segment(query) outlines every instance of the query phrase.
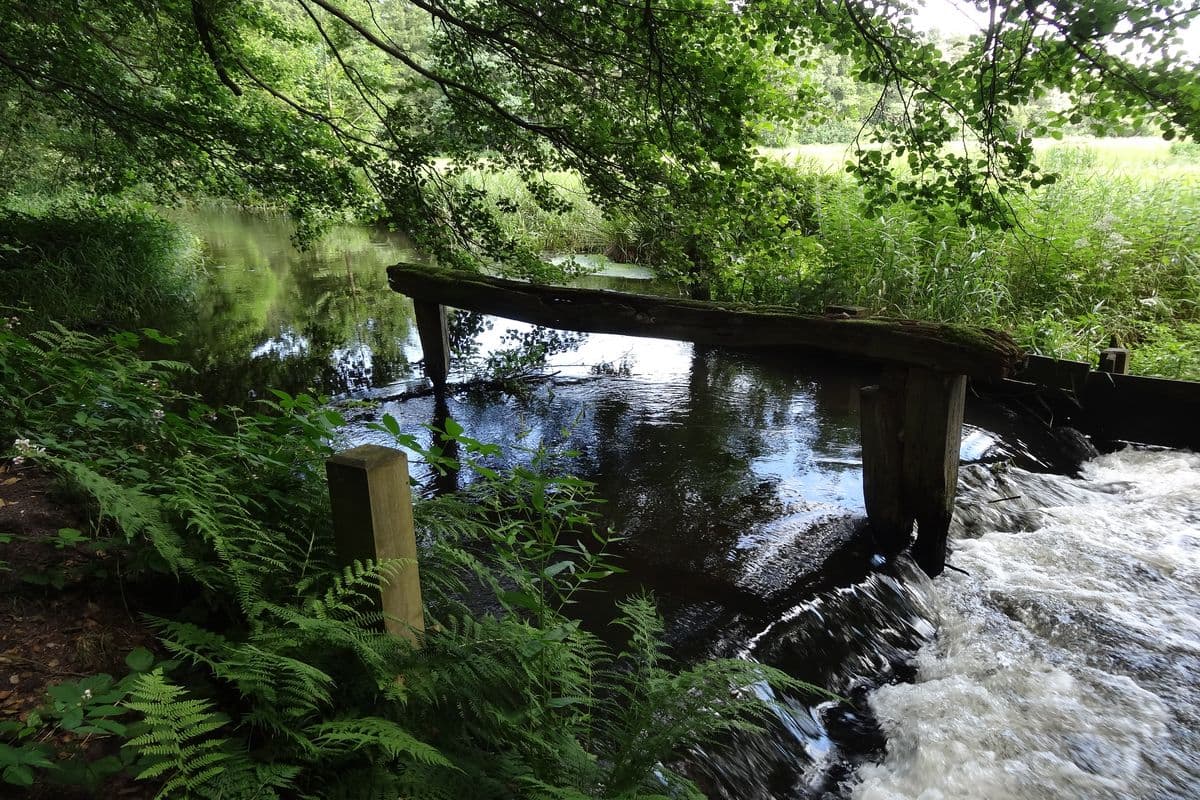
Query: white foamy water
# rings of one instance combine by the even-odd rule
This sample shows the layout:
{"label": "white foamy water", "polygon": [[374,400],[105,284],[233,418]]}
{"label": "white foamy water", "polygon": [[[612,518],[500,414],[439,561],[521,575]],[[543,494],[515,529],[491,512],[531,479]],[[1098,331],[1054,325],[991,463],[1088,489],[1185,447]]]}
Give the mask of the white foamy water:
{"label": "white foamy water", "polygon": [[969,575],[948,571],[934,582],[941,619],[938,637],[918,652],[916,682],[881,687],[869,701],[889,739],[883,763],[861,766],[852,794],[856,800],[1034,800],[1052,798],[1163,800],[1200,797],[1200,454],[1128,450],[1091,461],[1080,479],[974,467],[964,470],[951,563]]}

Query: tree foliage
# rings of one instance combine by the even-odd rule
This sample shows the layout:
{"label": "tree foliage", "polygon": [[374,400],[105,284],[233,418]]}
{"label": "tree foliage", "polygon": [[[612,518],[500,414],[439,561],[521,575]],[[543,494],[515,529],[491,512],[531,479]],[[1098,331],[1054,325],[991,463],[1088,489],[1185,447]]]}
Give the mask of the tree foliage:
{"label": "tree foliage", "polygon": [[591,198],[608,211],[644,221],[661,240],[663,266],[702,275],[715,259],[785,258],[796,251],[785,176],[757,150],[765,132],[818,116],[825,92],[812,75],[831,52],[860,80],[881,87],[880,109],[859,138],[853,169],[876,207],[897,201],[954,208],[962,220],[1011,225],[1009,197],[1054,178],[1039,171],[1019,109],[1059,91],[1069,104],[1057,121],[1154,122],[1167,137],[1200,133],[1200,95],[1193,62],[1178,54],[1177,30],[1198,15],[1190,0],[1066,0],[981,3],[983,30],[952,48],[941,48],[913,28],[911,8],[890,0],[599,0],[583,3],[554,0],[208,0],[4,1],[0,6],[0,95],[9,143],[0,159],[20,159],[19,139],[70,157],[80,179],[100,189],[150,182],[167,191],[203,191],[286,203],[309,223],[338,208],[367,210],[410,232],[450,264],[500,263],[517,272],[535,272],[543,265],[499,225],[483,191],[454,179],[467,168],[513,170],[547,209],[566,203],[545,177],[554,170],[578,171]]}

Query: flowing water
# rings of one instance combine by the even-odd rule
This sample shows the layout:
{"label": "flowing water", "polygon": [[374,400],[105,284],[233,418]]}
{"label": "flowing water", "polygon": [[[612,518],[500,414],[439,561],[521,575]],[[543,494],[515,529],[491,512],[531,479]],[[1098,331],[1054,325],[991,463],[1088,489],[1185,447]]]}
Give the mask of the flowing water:
{"label": "flowing water", "polygon": [[[648,586],[660,601],[677,656],[738,655],[769,662],[847,699],[839,703],[817,696],[780,698],[778,724],[766,735],[742,738],[693,757],[684,768],[713,795],[734,798],[917,798],[924,800],[1035,798],[1183,798],[1199,796],[1200,606],[1200,456],[1168,451],[1126,450],[1094,459],[1074,478],[1058,442],[1036,421],[975,397],[968,404],[952,564],[957,568],[930,582],[907,559],[883,560],[863,525],[856,389],[875,378],[869,367],[803,365],[787,354],[749,355],[673,342],[598,335],[577,337],[550,359],[551,374],[519,395],[482,391],[457,392],[443,409],[424,395],[410,302],[387,289],[384,266],[417,256],[400,236],[353,228],[338,229],[314,253],[296,253],[285,221],[210,209],[180,218],[207,242],[209,275],[195,310],[150,321],[181,338],[176,356],[195,365],[194,389],[214,401],[248,403],[271,387],[332,395],[335,402],[373,398],[379,405],[349,412],[348,442],[381,441],[366,425],[388,412],[419,436],[449,413],[479,440],[570,448],[569,469],[596,482],[610,523],[627,538],[619,553],[628,571],[584,612],[600,620],[615,597]],[[664,292],[636,268],[602,263],[588,286]],[[485,320],[474,341],[481,357],[504,349],[530,328],[501,320]],[[472,378],[474,367],[460,359],[457,380]]]}
{"label": "flowing water", "polygon": [[950,573],[933,582],[933,599],[939,612],[938,639],[918,652],[916,680],[879,688],[869,700],[889,739],[883,763],[862,768],[853,796],[862,800],[890,798],[1194,798],[1200,795],[1200,455],[1176,452],[1126,450],[1090,461],[1079,479],[1009,470],[972,469],[964,477],[953,563],[969,574]]}

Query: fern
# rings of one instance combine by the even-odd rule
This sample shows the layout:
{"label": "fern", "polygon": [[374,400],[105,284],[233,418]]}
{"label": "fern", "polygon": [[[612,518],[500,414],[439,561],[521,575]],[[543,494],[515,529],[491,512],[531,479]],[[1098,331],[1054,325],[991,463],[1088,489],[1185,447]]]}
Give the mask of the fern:
{"label": "fern", "polygon": [[[208,702],[186,698],[186,691],[170,682],[157,670],[137,677],[133,682],[127,706],[143,715],[146,732],[131,739],[127,745],[149,762],[136,777],[142,780],[163,780],[158,797],[238,798],[255,796],[244,792],[252,778],[269,778],[268,788],[284,786],[294,773],[283,765],[274,765],[266,774],[243,752],[239,752],[228,739],[210,736],[229,723],[225,716],[214,711]],[[255,792],[258,797],[272,797],[277,795]]]}
{"label": "fern", "polygon": [[[142,719],[126,746],[138,759],[138,778],[160,782],[160,797],[454,800],[698,797],[697,788],[662,766],[691,748],[763,722],[770,710],[753,689],[764,680],[782,688],[797,685],[775,670],[748,661],[715,661],[677,670],[663,651],[661,623],[649,598],[636,598],[620,606],[627,646],[616,654],[566,615],[573,594],[614,569],[602,554],[609,538],[596,528],[589,483],[550,472],[555,459],[542,450],[532,452],[529,465],[500,472],[470,461],[496,449],[463,437],[460,447],[479,476],[463,494],[420,502],[416,509],[428,627],[420,648],[385,633],[378,600],[380,587],[412,563],[402,560],[335,565],[322,467],[333,420],[314,398],[276,393],[269,416],[207,409],[168,388],[173,365],[138,361],[125,344],[59,330],[31,343],[0,330],[0,376],[17,388],[0,399],[0,420],[13,430],[44,430],[42,463],[94,499],[100,523],[120,529],[131,553],[177,577],[198,601],[174,618],[168,611],[148,620],[173,659],[170,679],[161,670],[134,677],[126,707]],[[479,613],[479,595],[494,597],[490,614]]]}
{"label": "fern", "polygon": [[123,532],[128,541],[133,542],[144,537],[173,572],[199,576],[203,571],[195,560],[186,555],[182,536],[164,520],[162,504],[158,499],[142,491],[139,487],[123,485],[101,474],[86,464],[74,460],[49,456],[44,458],[46,464],[74,481],[77,486],[97,502],[101,519],[110,518]]}
{"label": "fern", "polygon": [[338,755],[370,749],[377,749],[388,761],[406,757],[425,765],[453,768],[453,764],[435,748],[417,739],[402,726],[392,721],[377,716],[361,716],[352,718],[332,720],[310,727],[307,731],[321,756]]}
{"label": "fern", "polygon": [[234,642],[220,635],[191,624],[149,617],[164,645],[175,656],[209,668],[215,677],[233,684],[241,694],[255,704],[272,707],[269,723],[276,729],[283,729],[331,704],[332,678],[309,663],[286,654],[285,648],[289,643],[286,637],[258,636],[247,642]]}

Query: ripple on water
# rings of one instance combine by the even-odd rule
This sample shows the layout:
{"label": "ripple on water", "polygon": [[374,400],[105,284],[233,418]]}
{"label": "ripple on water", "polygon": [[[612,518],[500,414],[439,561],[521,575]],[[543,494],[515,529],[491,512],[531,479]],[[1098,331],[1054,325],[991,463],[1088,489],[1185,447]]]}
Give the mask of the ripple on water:
{"label": "ripple on water", "polygon": [[883,762],[860,767],[853,797],[860,800],[985,798],[991,800],[1054,798],[1193,798],[1200,795],[1200,685],[1200,455],[1178,452],[1127,450],[1089,462],[1080,479],[976,467],[964,474],[953,563],[970,574],[949,572],[935,583],[943,617],[937,641],[919,651],[915,683],[884,686],[873,693],[871,703],[890,741]]}

